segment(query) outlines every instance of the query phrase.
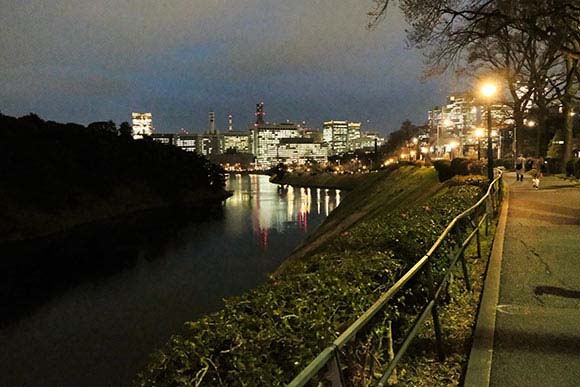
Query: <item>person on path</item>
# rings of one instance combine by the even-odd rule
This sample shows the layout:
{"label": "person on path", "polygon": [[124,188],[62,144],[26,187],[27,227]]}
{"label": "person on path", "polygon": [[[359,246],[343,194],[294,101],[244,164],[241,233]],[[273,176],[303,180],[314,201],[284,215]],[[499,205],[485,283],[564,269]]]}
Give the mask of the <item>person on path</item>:
{"label": "person on path", "polygon": [[525,165],[526,161],[522,154],[520,154],[518,158],[516,160],[515,167],[516,173],[516,177],[517,181],[523,181],[525,169]]}
{"label": "person on path", "polygon": [[537,190],[539,189],[540,185],[540,181],[543,176],[544,162],[543,158],[541,157],[534,161],[533,172],[532,186]]}

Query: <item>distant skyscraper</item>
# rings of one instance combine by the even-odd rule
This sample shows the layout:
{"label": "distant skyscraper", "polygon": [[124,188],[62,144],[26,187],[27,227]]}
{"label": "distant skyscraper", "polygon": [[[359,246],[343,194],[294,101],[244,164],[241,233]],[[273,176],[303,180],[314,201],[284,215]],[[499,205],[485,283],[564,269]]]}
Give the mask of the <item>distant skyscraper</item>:
{"label": "distant skyscraper", "polygon": [[328,149],[329,155],[335,155],[344,153],[348,151],[348,137],[349,129],[347,121],[341,121],[332,120],[323,123],[323,139],[328,145]]}
{"label": "distant skyscraper", "polygon": [[142,113],[132,112],[132,134],[134,139],[141,139],[145,136],[151,136],[154,130],[152,123],[152,113]]}
{"label": "distant skyscraper", "polygon": [[348,122],[348,141],[349,143],[361,137],[361,123],[359,122]]}
{"label": "distant skyscraper", "polygon": [[208,133],[211,134],[215,134],[217,133],[215,127],[215,113],[212,111],[210,111],[209,114],[209,122]]}
{"label": "distant skyscraper", "polygon": [[264,120],[265,113],[264,108],[264,103],[262,102],[257,104],[256,105],[256,125],[260,125],[265,123]]}
{"label": "distant skyscraper", "polygon": [[233,129],[233,123],[232,114],[229,114],[228,117],[228,131],[230,131],[230,133]]}

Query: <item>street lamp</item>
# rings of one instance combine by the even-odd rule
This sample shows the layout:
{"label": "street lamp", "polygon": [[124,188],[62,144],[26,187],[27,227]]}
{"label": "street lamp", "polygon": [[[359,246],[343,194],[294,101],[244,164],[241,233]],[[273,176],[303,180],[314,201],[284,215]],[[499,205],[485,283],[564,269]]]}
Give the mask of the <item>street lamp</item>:
{"label": "street lamp", "polygon": [[475,135],[477,139],[477,149],[478,161],[481,160],[481,136],[482,138],[484,134],[484,130],[480,128],[477,128],[475,131]]}
{"label": "street lamp", "polygon": [[496,95],[497,87],[494,83],[488,82],[481,86],[481,94],[486,103],[487,111],[487,166],[488,178],[491,182],[493,179],[493,158],[491,136],[492,119],[491,116],[491,104],[492,98]]}
{"label": "street lamp", "polygon": [[412,140],[413,145],[414,143],[414,152],[416,156],[415,159],[416,161],[419,157],[420,159],[420,153],[418,151],[418,145],[419,141],[417,137],[413,137]]}
{"label": "street lamp", "polygon": [[449,143],[450,153],[450,160],[453,160],[455,155],[455,150],[459,144],[457,142],[453,141]]}

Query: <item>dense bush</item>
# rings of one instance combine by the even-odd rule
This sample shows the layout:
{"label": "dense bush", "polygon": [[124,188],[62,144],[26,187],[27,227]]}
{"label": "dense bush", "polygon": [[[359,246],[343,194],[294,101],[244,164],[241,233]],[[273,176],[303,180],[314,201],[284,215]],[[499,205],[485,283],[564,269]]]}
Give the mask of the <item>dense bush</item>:
{"label": "dense bush", "polygon": [[451,178],[455,175],[452,170],[450,161],[448,160],[435,160],[434,162],[433,160],[433,165],[437,171],[438,172],[439,182],[443,182]]}
{"label": "dense bush", "polygon": [[[217,313],[187,324],[188,332],[182,336],[174,336],[166,347],[155,355],[148,369],[138,377],[136,385],[272,386],[278,386],[287,383],[366,309],[428,249],[448,222],[475,201],[482,191],[476,186],[455,186],[444,190],[426,202],[411,208],[399,208],[393,212],[380,212],[335,237],[315,254],[290,263],[280,275],[272,276],[268,283],[243,296],[226,300],[225,308]],[[379,317],[392,320],[397,330],[403,329],[411,319],[406,313],[414,314],[427,294],[424,284],[415,280]],[[368,355],[368,349],[362,344],[348,350],[347,358]],[[437,277],[442,275],[447,262],[443,256],[434,265]]]}
{"label": "dense bush", "polygon": [[451,161],[450,166],[455,176],[456,175],[468,175],[469,173],[470,160],[463,158],[456,157]]}
{"label": "dense bush", "polygon": [[580,158],[577,158],[574,165],[574,176],[579,179],[580,179]]}
{"label": "dense bush", "polygon": [[502,159],[495,159],[493,162],[494,167],[503,167],[508,170],[512,170],[515,168],[515,164],[513,159],[509,158],[504,158]]}

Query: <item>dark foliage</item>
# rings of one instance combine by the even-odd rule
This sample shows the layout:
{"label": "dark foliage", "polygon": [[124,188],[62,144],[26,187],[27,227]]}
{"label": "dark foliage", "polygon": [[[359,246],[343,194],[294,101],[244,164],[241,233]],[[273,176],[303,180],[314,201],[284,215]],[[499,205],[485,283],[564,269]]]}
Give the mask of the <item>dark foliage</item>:
{"label": "dark foliage", "polygon": [[410,120],[404,121],[399,129],[391,133],[386,143],[382,148],[382,152],[385,154],[389,154],[394,152],[409,141],[418,134],[421,128],[414,126]]}
{"label": "dark foliage", "polygon": [[446,181],[457,175],[464,176],[472,174],[478,175],[482,173],[483,169],[483,165],[480,161],[476,161],[457,157],[451,161],[447,160],[437,160],[433,161],[433,164],[438,173],[440,182]]}
{"label": "dark foliage", "polygon": [[122,124],[119,132],[112,121],[91,123],[88,127],[72,123],[64,124],[42,120],[35,114],[18,118],[0,115],[0,173],[2,177],[3,191],[19,202],[47,210],[55,211],[59,209],[81,206],[83,200],[89,197],[105,200],[114,190],[132,189],[141,186],[169,202],[188,201],[192,192],[222,192],[224,185],[224,177],[221,169],[209,163],[204,157],[150,141],[134,141],[129,135],[127,123]]}
{"label": "dark foliage", "polygon": [[470,161],[464,158],[461,158],[457,157],[452,160],[450,165],[452,170],[454,173],[454,175],[468,175],[469,173],[469,169]]}
{"label": "dark foliage", "polygon": [[454,176],[454,173],[452,172],[451,165],[450,161],[446,160],[435,160],[434,162],[433,160],[433,165],[437,171],[438,173],[440,183],[441,182],[448,180]]}

